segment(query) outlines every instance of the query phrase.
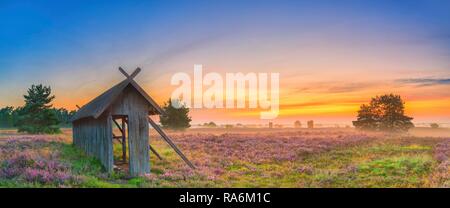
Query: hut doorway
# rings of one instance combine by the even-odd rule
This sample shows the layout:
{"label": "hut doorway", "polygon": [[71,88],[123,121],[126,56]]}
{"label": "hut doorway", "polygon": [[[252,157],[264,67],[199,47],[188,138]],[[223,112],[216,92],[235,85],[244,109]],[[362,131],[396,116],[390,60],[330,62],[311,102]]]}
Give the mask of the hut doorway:
{"label": "hut doorway", "polygon": [[[113,155],[114,153],[113,162],[115,167],[120,171],[128,171],[129,167],[129,145],[127,145],[128,141],[129,141],[128,137],[129,133],[128,122],[128,115],[113,115],[112,120],[116,128],[112,128],[113,142]],[[150,151],[159,159],[161,160],[163,159],[157,151],[149,144],[148,146]],[[116,149],[115,144],[119,144],[119,148]]]}
{"label": "hut doorway", "polygon": [[[124,115],[113,115],[112,118],[113,123],[114,123],[116,128],[112,128],[113,141],[113,148],[114,160],[113,162],[115,167],[119,170],[128,170],[128,153],[129,151],[127,147],[128,139],[128,116]],[[119,148],[117,148],[119,151],[117,151],[115,146],[114,144],[118,144]],[[119,155],[116,153],[119,152]]]}

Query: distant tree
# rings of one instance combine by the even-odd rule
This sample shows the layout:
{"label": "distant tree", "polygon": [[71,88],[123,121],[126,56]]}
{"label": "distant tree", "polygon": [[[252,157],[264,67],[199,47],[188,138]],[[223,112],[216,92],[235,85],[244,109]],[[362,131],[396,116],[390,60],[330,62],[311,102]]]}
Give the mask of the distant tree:
{"label": "distant tree", "polygon": [[7,106],[8,107],[1,108],[0,111],[0,127],[3,128],[10,128],[14,126],[15,119],[14,118],[14,111],[15,111],[13,107]]}
{"label": "distant tree", "polygon": [[172,104],[172,102],[170,98],[168,102],[164,104],[163,108],[166,114],[164,115],[160,115],[160,122],[163,127],[178,130],[182,130],[190,127],[191,118],[189,116],[189,108],[177,101],[178,102],[175,106],[179,105],[181,107],[179,108],[175,108]]}
{"label": "distant tree", "polygon": [[404,114],[404,103],[399,95],[388,94],[390,95],[375,96],[377,97],[371,99],[370,105],[362,104],[358,113],[357,120],[352,122],[356,128],[365,130],[388,131],[406,131],[414,126],[411,120],[414,118],[409,117]]}
{"label": "distant tree", "polygon": [[430,126],[431,128],[435,129],[439,128],[439,125],[436,123],[431,123]]}
{"label": "distant tree", "polygon": [[294,127],[297,128],[301,128],[302,124],[301,126],[301,122],[297,120],[297,121],[294,122]]}
{"label": "distant tree", "polygon": [[234,128],[235,127],[231,124],[225,124],[225,128],[230,129],[230,128]]}
{"label": "distant tree", "polygon": [[55,96],[51,95],[51,88],[40,84],[38,85],[33,85],[27,90],[28,95],[24,95],[25,101],[25,105],[21,108],[18,109],[18,119],[16,124],[19,132],[24,132],[36,134],[37,133],[45,133],[50,134],[61,133],[58,125],[59,121],[55,113],[52,109],[52,105],[51,103]]}
{"label": "distant tree", "polygon": [[71,125],[71,120],[72,116],[77,112],[75,111],[68,111],[67,109],[63,108],[53,108],[52,110],[55,114],[60,124],[60,127],[70,127]]}
{"label": "distant tree", "polygon": [[204,123],[203,126],[213,128],[217,127],[217,125],[213,122],[212,121],[208,123]]}
{"label": "distant tree", "polygon": [[307,127],[311,129],[314,128],[314,121],[313,120],[309,120],[307,123]]}

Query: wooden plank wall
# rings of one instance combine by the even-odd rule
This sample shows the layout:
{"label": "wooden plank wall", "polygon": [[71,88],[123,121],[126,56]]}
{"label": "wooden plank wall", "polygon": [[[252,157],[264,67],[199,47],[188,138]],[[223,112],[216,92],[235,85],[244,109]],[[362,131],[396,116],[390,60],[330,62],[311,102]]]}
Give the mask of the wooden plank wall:
{"label": "wooden plank wall", "polygon": [[79,120],[73,123],[73,141],[74,145],[84,151],[87,155],[97,157],[103,165],[108,172],[113,172],[113,161],[112,126],[112,117],[107,113],[97,119],[89,118]]}

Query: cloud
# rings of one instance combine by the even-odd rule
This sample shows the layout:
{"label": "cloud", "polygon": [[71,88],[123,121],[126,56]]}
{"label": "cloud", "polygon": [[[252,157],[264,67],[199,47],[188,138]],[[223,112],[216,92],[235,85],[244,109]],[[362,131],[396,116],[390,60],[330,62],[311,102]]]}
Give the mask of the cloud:
{"label": "cloud", "polygon": [[396,80],[397,83],[406,84],[414,84],[420,86],[426,86],[443,85],[449,85],[450,83],[450,78],[439,78],[441,79],[433,78],[414,78],[412,79],[400,79]]}
{"label": "cloud", "polygon": [[307,87],[299,88],[294,92],[299,93],[299,92],[306,93],[346,93],[357,92],[361,91],[377,86],[377,85],[378,84],[369,82],[363,83],[346,83],[340,82],[342,83],[328,82],[323,82],[319,83],[310,83]]}

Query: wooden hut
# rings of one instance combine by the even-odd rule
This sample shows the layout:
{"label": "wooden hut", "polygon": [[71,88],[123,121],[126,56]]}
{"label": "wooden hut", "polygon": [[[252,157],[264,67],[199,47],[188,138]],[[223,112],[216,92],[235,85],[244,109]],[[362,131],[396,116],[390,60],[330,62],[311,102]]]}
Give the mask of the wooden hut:
{"label": "wooden hut", "polygon": [[[118,141],[122,147],[122,161],[128,163],[129,171],[130,175],[139,175],[150,172],[149,150],[161,158],[153,148],[149,144],[149,123],[162,137],[182,158],[190,167],[195,168],[164,132],[160,128],[155,122],[150,119],[149,115],[164,114],[161,108],[133,79],[140,71],[138,67],[130,76],[121,68],[118,70],[125,75],[126,79],[116,85],[91,101],[79,109],[72,119],[73,127],[73,142],[75,146],[83,150],[86,154],[98,158],[108,172],[112,172],[115,163],[113,153],[113,140]],[[120,131],[121,135],[115,135],[113,132],[113,124]],[[127,162],[127,151],[129,160]]]}

